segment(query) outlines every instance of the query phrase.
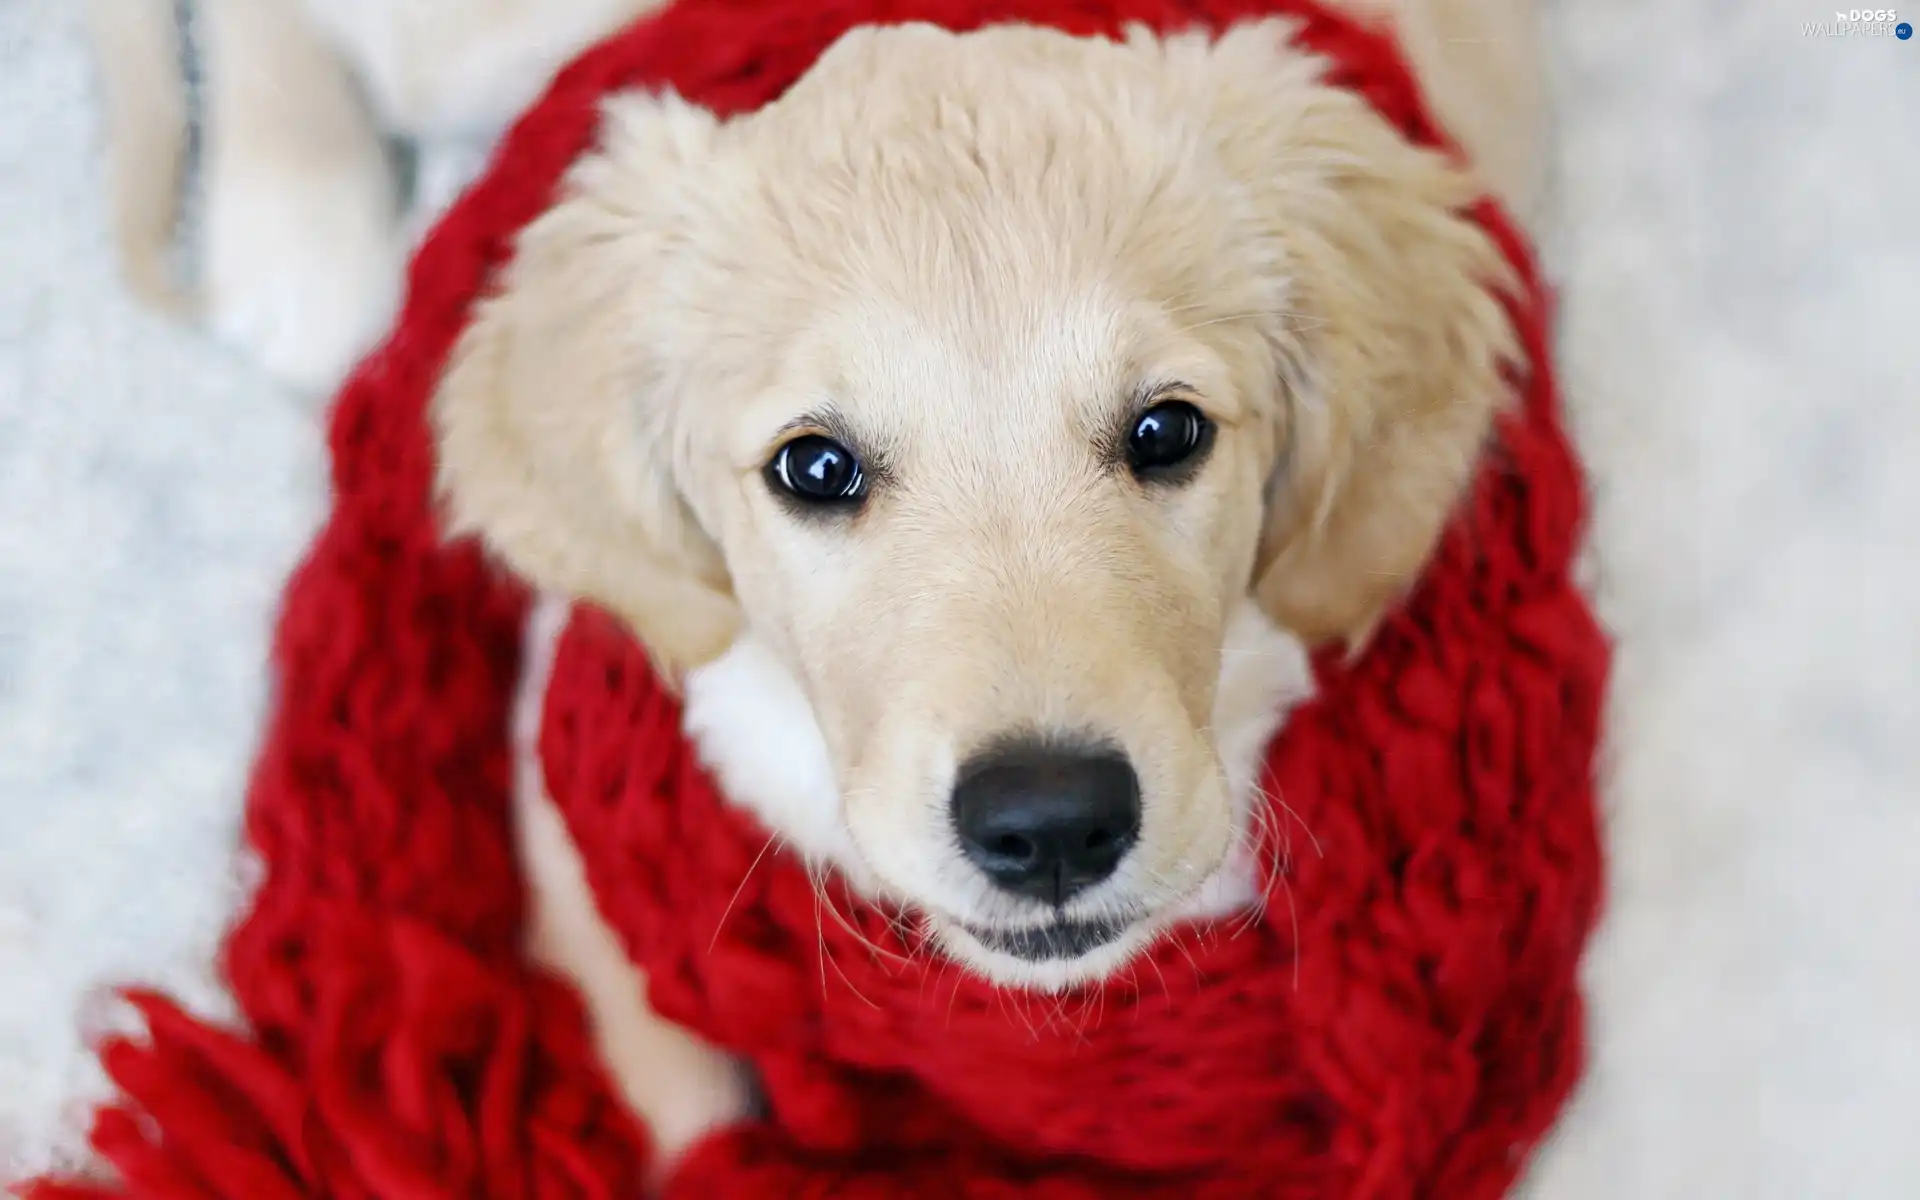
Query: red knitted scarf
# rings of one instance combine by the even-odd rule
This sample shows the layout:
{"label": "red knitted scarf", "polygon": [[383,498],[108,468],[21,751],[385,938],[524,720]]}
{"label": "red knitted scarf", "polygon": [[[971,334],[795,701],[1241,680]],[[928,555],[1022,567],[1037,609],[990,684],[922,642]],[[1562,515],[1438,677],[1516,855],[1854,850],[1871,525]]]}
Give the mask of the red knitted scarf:
{"label": "red knitted scarf", "polygon": [[[1523,244],[1491,206],[1479,213],[1524,281],[1510,305],[1528,357],[1517,408],[1418,592],[1355,665],[1318,661],[1319,699],[1294,713],[1269,754],[1269,782],[1305,827],[1263,918],[1245,929],[1177,933],[1125,980],[1059,1002],[1003,993],[915,958],[887,919],[840,891],[824,916],[798,863],[762,853],[767,834],[718,795],[683,740],[676,707],[623,631],[591,612],[574,619],[559,648],[540,741],[549,787],[585,854],[602,910],[648,973],[654,1008],[753,1064],[770,1114],[699,1143],[666,1185],[670,1196],[1001,1196],[1496,1197],[1508,1187],[1578,1076],[1582,1019],[1574,972],[1601,890],[1591,775],[1608,650],[1568,574],[1584,510],[1579,470],[1557,425],[1546,351],[1546,302]],[[124,1195],[170,1200],[636,1196],[650,1152],[596,1066],[576,1000],[521,956],[522,896],[510,839],[508,724],[528,597],[468,544],[444,545],[432,520],[424,405],[473,299],[594,133],[598,100],[616,87],[667,85],[724,113],[765,104],[850,25],[920,18],[957,28],[1019,18],[1101,35],[1137,19],[1162,29],[1286,11],[1303,20],[1298,39],[1418,143],[1437,141],[1402,60],[1383,37],[1299,0],[686,0],[585,56],[556,83],[418,257],[404,319],[343,393],[332,425],[336,508],[284,598],[272,723],[248,799],[247,834],[266,871],[223,961],[248,1029],[216,1030],[155,995],[138,995],[151,1038],[108,1043],[103,1059],[125,1098],[98,1113],[93,1142],[124,1176],[117,1190],[42,1182],[37,1200]]]}

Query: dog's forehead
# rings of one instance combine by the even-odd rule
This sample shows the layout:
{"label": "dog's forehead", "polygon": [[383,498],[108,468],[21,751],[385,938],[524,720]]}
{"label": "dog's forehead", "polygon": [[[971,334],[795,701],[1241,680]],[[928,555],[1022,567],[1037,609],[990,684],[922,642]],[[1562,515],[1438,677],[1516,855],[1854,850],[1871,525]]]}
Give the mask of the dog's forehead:
{"label": "dog's forehead", "polygon": [[712,305],[745,344],[766,346],[772,374],[751,427],[755,438],[828,408],[901,458],[943,441],[956,453],[1034,458],[1053,448],[1085,460],[1088,439],[1107,437],[1144,386],[1181,382],[1225,405],[1237,405],[1247,318],[1277,306],[1269,277],[1249,268],[1228,178],[1206,131],[1203,105],[1189,104],[1178,80],[1131,47],[1022,28],[954,35],[922,27],[849,34],[783,99],[732,129],[729,144],[747,185],[740,219],[713,230],[721,258],[753,269],[721,274]]}
{"label": "dog's forehead", "polygon": [[824,327],[837,405],[852,419],[894,442],[959,435],[987,450],[1004,441],[1033,451],[1059,439],[1081,441],[1087,427],[1124,406],[1137,383],[1143,346],[1126,304],[1102,287],[1066,287],[989,290],[959,303],[948,297],[915,303],[884,293],[858,297]]}
{"label": "dog's forehead", "polygon": [[1020,286],[1029,277],[1094,268],[1148,236],[1174,237],[1229,186],[1199,106],[1163,72],[1143,71],[1139,56],[1118,45],[1031,28],[997,28],[961,35],[920,27],[895,27],[849,34],[785,97],[729,127],[725,140],[734,162],[754,178],[754,215],[798,266],[859,285],[861,273],[905,271],[909,276],[975,270],[974,286]]}

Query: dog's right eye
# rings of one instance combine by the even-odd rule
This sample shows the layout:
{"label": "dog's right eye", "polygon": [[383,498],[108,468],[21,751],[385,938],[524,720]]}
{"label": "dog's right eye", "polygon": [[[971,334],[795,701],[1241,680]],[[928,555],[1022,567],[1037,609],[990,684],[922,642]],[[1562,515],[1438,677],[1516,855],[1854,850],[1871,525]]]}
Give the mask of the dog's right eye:
{"label": "dog's right eye", "polygon": [[1195,405],[1175,399],[1155,405],[1139,416],[1129,433],[1126,448],[1128,463],[1136,478],[1165,480],[1190,471],[1210,448],[1214,432],[1212,424]]}
{"label": "dog's right eye", "polygon": [[772,486],[798,500],[811,505],[849,505],[858,503],[866,493],[866,476],[858,458],[846,447],[833,439],[818,435],[808,435],[796,439],[781,447],[767,467],[767,475]]}

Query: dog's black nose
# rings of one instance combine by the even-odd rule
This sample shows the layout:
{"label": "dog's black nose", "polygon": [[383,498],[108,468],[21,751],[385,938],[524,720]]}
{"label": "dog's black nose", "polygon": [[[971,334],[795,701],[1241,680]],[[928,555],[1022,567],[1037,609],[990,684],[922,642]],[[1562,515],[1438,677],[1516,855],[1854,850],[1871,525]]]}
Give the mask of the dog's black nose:
{"label": "dog's black nose", "polygon": [[1141,817],[1139,779],[1125,756],[1110,750],[1070,749],[1025,742],[1001,746],[977,756],[962,767],[952,795],[952,816],[965,852],[977,866],[1005,891],[1058,905],[1109,876],[1138,836]]}

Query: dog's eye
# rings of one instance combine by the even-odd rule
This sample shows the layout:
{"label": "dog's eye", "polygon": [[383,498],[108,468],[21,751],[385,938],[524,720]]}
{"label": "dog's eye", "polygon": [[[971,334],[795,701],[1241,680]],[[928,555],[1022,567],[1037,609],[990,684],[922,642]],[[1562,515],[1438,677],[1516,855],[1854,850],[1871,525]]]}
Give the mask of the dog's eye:
{"label": "dog's eye", "polygon": [[1128,463],[1135,475],[1144,479],[1163,478],[1197,459],[1211,441],[1213,424],[1193,405],[1182,400],[1159,403],[1141,414],[1130,431],[1127,442]]}
{"label": "dog's eye", "polygon": [[818,505],[853,504],[862,499],[866,490],[865,474],[859,461],[847,447],[825,436],[807,435],[782,446],[768,466],[768,477],[776,487],[803,502]]}

